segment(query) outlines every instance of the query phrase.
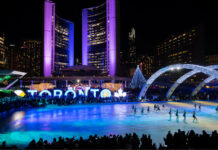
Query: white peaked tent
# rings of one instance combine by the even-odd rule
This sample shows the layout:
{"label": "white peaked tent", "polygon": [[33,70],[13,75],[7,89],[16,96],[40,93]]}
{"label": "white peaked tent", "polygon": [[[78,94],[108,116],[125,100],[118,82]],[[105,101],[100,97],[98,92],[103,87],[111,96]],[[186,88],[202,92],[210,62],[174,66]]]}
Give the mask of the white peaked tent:
{"label": "white peaked tent", "polygon": [[144,76],[141,71],[139,67],[139,65],[137,65],[136,72],[135,70],[134,75],[130,84],[130,88],[134,89],[138,88],[142,88],[145,83],[146,83],[146,78],[145,80]]}

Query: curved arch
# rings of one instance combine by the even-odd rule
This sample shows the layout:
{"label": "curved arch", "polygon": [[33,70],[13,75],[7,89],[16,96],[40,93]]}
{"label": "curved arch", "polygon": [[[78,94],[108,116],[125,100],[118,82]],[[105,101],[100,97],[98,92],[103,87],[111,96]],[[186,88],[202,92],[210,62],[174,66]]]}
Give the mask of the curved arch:
{"label": "curved arch", "polygon": [[143,86],[138,98],[140,101],[141,97],[145,96],[147,91],[150,86],[154,81],[155,80],[161,75],[166,72],[170,70],[178,69],[182,68],[183,69],[187,69],[196,70],[200,72],[202,72],[211,76],[216,76],[214,77],[218,78],[218,72],[212,69],[205,67],[197,65],[191,64],[174,64],[176,65],[172,65],[162,68],[153,74],[147,81]]}
{"label": "curved arch", "polygon": [[202,89],[200,88],[203,88],[205,84],[209,83],[210,82],[215,79],[217,78],[213,76],[211,76],[207,78],[202,82],[193,90],[191,95],[194,96]]}
{"label": "curved arch", "polygon": [[[171,86],[166,95],[167,98],[171,97],[171,96],[177,87],[183,82],[190,77],[198,73],[200,73],[200,71],[198,70],[193,70],[185,74],[175,81],[173,85]],[[212,66],[207,66],[207,68],[214,69],[218,69],[218,65],[210,65]]]}

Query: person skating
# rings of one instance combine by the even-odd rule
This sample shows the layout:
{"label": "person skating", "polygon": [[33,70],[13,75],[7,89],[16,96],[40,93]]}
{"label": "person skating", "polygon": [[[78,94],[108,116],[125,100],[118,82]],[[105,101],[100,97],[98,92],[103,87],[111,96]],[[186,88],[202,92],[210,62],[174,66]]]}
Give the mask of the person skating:
{"label": "person skating", "polygon": [[196,111],[197,104],[195,102],[194,106]]}
{"label": "person skating", "polygon": [[176,118],[178,121],[179,117],[179,113],[177,108],[176,112],[175,116],[176,114]]}
{"label": "person skating", "polygon": [[150,107],[148,105],[147,110],[147,112],[150,112]]}
{"label": "person skating", "polygon": [[160,106],[158,104],[157,109],[157,111],[160,111]]}
{"label": "person skating", "polygon": [[154,108],[154,110],[156,110],[156,106],[157,107],[155,103]]}
{"label": "person skating", "polygon": [[134,105],[132,105],[132,110],[134,110]]}
{"label": "person skating", "polygon": [[145,113],[144,112],[144,108],[141,109],[141,114]]}
{"label": "person skating", "polygon": [[199,106],[199,111],[201,111],[201,103]]}
{"label": "person skating", "polygon": [[196,121],[197,121],[196,113],[197,112],[193,111],[193,122]]}
{"label": "person skating", "polygon": [[171,107],[169,111],[170,119],[172,115],[172,112]]}
{"label": "person skating", "polygon": [[169,121],[173,120],[172,119],[172,111],[170,107],[169,113],[169,117],[170,115]]}
{"label": "person skating", "polygon": [[184,121],[186,120],[186,113],[185,109],[183,113]]}
{"label": "person skating", "polygon": [[134,112],[136,115],[137,110],[136,106],[135,108],[134,106]]}

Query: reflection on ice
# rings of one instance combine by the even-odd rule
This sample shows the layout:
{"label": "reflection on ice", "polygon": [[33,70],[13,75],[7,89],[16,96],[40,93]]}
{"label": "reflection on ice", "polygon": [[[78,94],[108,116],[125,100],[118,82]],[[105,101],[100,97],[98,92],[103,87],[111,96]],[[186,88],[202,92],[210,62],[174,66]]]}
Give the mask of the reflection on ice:
{"label": "reflection on ice", "polygon": [[[200,101],[193,102],[189,101],[190,102],[167,102],[145,103],[100,104],[86,104],[82,105],[60,106],[50,105],[45,108],[41,108],[15,112],[14,114],[0,119],[5,124],[0,124],[1,131],[0,138],[0,143],[5,140],[6,140],[8,144],[28,144],[33,139],[37,140],[41,137],[50,141],[55,137],[63,136],[64,137],[71,137],[75,136],[78,138],[81,136],[86,138],[91,134],[97,134],[101,136],[105,134],[107,135],[112,134],[125,134],[131,132],[136,132],[140,137],[143,133],[150,134],[154,142],[159,143],[163,142],[163,138],[170,129],[173,132],[179,129],[187,131],[193,129],[197,132],[201,132],[203,130],[209,131],[218,130],[218,115],[214,109],[218,105],[217,101],[210,102]],[[196,108],[196,115],[198,119],[198,123],[193,123],[192,112],[193,114],[195,102],[197,105],[202,104],[201,111]],[[160,105],[160,111],[154,111],[154,104]],[[175,114],[178,108],[179,115],[178,120]],[[184,121],[183,113],[185,109],[186,113],[186,118]],[[171,117],[170,118],[169,111],[170,107],[172,111]],[[136,107],[136,112],[134,112],[132,106]],[[146,111],[149,106],[150,111]]]}

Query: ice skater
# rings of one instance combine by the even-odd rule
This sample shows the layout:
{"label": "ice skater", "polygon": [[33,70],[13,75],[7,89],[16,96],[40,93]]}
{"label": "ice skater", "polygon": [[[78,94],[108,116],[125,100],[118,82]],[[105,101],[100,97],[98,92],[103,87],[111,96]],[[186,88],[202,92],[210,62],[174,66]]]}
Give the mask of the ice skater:
{"label": "ice skater", "polygon": [[197,104],[195,102],[194,106],[196,111]]}
{"label": "ice skater", "polygon": [[144,110],[144,108],[141,109],[141,113],[143,116]]}
{"label": "ice skater", "polygon": [[157,111],[160,111],[160,107],[161,106],[157,105]]}
{"label": "ice skater", "polygon": [[199,106],[199,111],[201,111],[201,103]]}
{"label": "ice skater", "polygon": [[186,121],[186,113],[185,109],[183,113],[184,121]]}
{"label": "ice skater", "polygon": [[132,105],[132,110],[134,110],[134,105]]}
{"label": "ice skater", "polygon": [[137,110],[136,106],[135,108],[134,106],[134,114],[136,114]]}
{"label": "ice skater", "polygon": [[197,121],[196,113],[197,112],[193,111],[193,122],[196,122],[194,121],[198,122]]}
{"label": "ice skater", "polygon": [[157,107],[155,103],[154,108],[154,110],[156,110],[156,106]]}
{"label": "ice skater", "polygon": [[172,111],[170,107],[169,114],[170,117],[169,121],[173,120],[172,119]]}
{"label": "ice skater", "polygon": [[216,108],[216,112],[218,113],[218,105]]}
{"label": "ice skater", "polygon": [[150,111],[150,107],[148,105],[147,110],[148,114]]}
{"label": "ice skater", "polygon": [[179,118],[179,113],[177,108],[176,112],[175,116],[176,114],[176,119],[178,122]]}

